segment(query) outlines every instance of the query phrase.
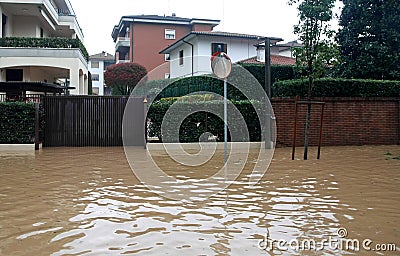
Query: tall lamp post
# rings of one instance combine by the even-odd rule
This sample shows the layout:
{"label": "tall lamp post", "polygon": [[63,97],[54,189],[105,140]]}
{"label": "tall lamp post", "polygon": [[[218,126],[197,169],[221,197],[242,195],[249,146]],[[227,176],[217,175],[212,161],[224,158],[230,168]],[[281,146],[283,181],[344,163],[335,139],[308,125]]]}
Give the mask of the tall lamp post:
{"label": "tall lamp post", "polygon": [[216,52],[211,58],[211,65],[212,71],[214,75],[221,79],[224,79],[224,162],[226,165],[227,159],[227,139],[228,135],[227,122],[227,78],[230,74],[232,69],[232,65],[231,60],[227,54],[223,52]]}

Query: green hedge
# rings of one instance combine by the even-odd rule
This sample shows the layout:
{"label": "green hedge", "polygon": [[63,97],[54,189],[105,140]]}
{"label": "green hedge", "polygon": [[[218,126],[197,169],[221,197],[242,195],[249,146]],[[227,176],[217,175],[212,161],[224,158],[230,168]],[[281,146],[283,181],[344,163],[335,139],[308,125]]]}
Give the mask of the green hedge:
{"label": "green hedge", "polygon": [[86,60],[89,61],[89,55],[85,47],[82,42],[78,39],[66,38],[37,38],[15,37],[7,37],[5,38],[0,38],[0,47],[17,47],[17,48],[21,47],[44,48],[79,48]]}
{"label": "green hedge", "polygon": [[[316,97],[396,97],[400,96],[400,81],[376,80],[350,79],[344,79],[325,78],[321,79],[315,79],[312,95]],[[292,80],[275,82],[272,89],[274,97],[293,97],[295,96],[306,97],[307,93],[307,80]]]}
{"label": "green hedge", "polygon": [[[158,98],[180,97],[187,94],[200,91],[212,92],[223,95],[223,81],[222,81],[211,76],[203,75],[205,76],[196,76],[179,79],[159,80],[150,81],[148,84],[151,88],[159,88],[164,84],[169,83],[168,87],[163,90],[159,95]],[[273,65],[271,68],[271,80],[273,84],[276,81],[296,78],[295,66]],[[254,64],[240,64],[246,69],[257,79],[262,86],[264,86],[265,76],[265,70],[264,65]],[[228,98],[236,100],[246,100],[243,94],[232,85],[228,85]],[[158,93],[158,89],[153,89],[154,93]]]}
{"label": "green hedge", "polygon": [[[181,142],[198,142],[200,135],[206,132],[212,133],[213,135],[217,136],[217,141],[223,141],[223,120],[211,113],[201,112],[196,112],[185,119],[180,127],[179,140]],[[251,141],[261,141],[261,131],[259,119],[255,110],[250,101],[233,101],[234,104],[238,109],[246,122],[249,135]],[[153,103],[150,107],[148,117],[152,120],[149,130],[149,135],[151,136],[158,137],[161,141],[161,125],[165,114],[169,107],[174,103],[175,99],[172,99]],[[194,101],[192,102],[185,102],[185,106],[188,110],[193,109],[193,110],[205,103],[198,101]],[[223,108],[223,101],[217,100],[207,102],[207,104],[216,104]],[[177,120],[181,117],[176,116]],[[257,107],[257,103],[253,105]]]}
{"label": "green hedge", "polygon": [[[289,80],[299,78],[297,73],[296,71],[296,67],[291,65],[271,65],[271,84],[272,84],[277,81],[285,80]],[[263,87],[265,83],[265,67],[264,65],[256,64],[239,64],[242,66],[252,74],[259,82]]]}
{"label": "green hedge", "polygon": [[[0,102],[0,113],[2,113],[0,116],[0,144],[25,144],[34,143],[35,112],[34,103],[12,102]],[[40,107],[40,140],[43,141],[44,119],[44,111],[42,105]]]}
{"label": "green hedge", "polygon": [[[158,99],[162,98],[179,97],[192,93],[202,91],[208,92],[212,92],[223,96],[223,81],[213,77],[209,76],[194,76],[175,80],[174,79],[168,80],[159,80],[151,81],[147,84],[152,88],[159,88],[165,83],[171,83],[158,95]],[[228,84],[228,98],[238,100],[245,99],[241,92],[232,85]]]}

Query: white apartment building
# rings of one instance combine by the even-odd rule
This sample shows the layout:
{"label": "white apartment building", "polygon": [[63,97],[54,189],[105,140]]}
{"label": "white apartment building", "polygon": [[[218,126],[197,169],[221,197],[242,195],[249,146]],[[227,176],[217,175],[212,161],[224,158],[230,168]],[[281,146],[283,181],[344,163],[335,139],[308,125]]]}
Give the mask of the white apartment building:
{"label": "white apartment building", "polygon": [[[77,95],[88,94],[88,55],[83,43],[83,34],[71,4],[68,0],[31,0],[27,1],[9,0],[0,0],[0,37],[0,93],[14,94],[22,93],[14,90],[17,85],[24,92],[48,92],[50,88],[58,88],[57,92],[62,87],[64,92]],[[70,89],[65,90],[66,86]]]}
{"label": "white apartment building", "polygon": [[115,64],[115,60],[114,56],[104,51],[103,52],[89,56],[89,70],[91,74],[92,84],[92,88],[93,94],[98,95],[111,95],[111,90],[108,90],[110,89],[106,87],[104,80],[104,73],[108,66]]}

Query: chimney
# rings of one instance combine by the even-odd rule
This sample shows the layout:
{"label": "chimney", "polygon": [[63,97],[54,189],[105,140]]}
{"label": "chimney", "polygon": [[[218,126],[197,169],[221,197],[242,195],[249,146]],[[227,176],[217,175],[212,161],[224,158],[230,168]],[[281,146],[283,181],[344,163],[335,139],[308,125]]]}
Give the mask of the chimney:
{"label": "chimney", "polygon": [[176,13],[172,13],[172,17],[176,17]]}

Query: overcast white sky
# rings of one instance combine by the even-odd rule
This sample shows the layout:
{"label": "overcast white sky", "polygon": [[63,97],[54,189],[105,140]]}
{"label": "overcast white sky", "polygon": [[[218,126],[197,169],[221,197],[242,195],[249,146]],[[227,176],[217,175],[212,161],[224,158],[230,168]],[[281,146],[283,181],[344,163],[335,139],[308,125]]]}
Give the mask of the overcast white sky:
{"label": "overcast white sky", "polygon": [[175,12],[178,17],[193,18],[220,19],[222,23],[213,30],[253,34],[262,36],[281,37],[287,42],[297,39],[293,32],[293,27],[298,21],[296,8],[287,4],[288,0],[247,0],[243,1],[229,0],[120,0],[99,0],[95,1],[81,0],[70,0],[84,34],[85,38],[85,44],[90,55],[105,51],[114,54],[114,43],[111,37],[111,33],[114,25],[117,25],[121,17],[125,15],[142,15],[140,14],[170,15]]}

